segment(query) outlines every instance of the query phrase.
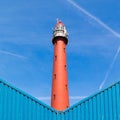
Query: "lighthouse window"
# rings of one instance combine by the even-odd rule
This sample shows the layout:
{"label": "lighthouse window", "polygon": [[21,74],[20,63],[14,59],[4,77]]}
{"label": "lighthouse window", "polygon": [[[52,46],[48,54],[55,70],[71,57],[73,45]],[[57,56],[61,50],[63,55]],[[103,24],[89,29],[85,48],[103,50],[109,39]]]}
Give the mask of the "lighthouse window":
{"label": "lighthouse window", "polygon": [[66,49],[64,47],[64,53]]}
{"label": "lighthouse window", "polygon": [[65,71],[67,69],[67,65],[64,65]]}
{"label": "lighthouse window", "polygon": [[55,80],[56,78],[56,74],[55,73],[53,77],[54,77]]}
{"label": "lighthouse window", "polygon": [[67,90],[68,88],[67,83],[65,86]]}
{"label": "lighthouse window", "polygon": [[53,98],[55,101],[56,96],[54,93]]}
{"label": "lighthouse window", "polygon": [[55,54],[55,60],[57,60],[57,56]]}

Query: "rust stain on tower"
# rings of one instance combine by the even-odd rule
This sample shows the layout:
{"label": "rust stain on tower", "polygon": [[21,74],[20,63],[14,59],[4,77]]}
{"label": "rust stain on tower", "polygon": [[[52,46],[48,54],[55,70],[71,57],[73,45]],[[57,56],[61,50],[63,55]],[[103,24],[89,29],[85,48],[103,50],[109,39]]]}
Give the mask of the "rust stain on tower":
{"label": "rust stain on tower", "polygon": [[57,110],[61,111],[65,110],[68,106],[69,108],[69,101],[68,84],[68,79],[67,70],[66,53],[66,46],[68,42],[68,34],[66,29],[64,25],[61,21],[57,21],[57,23],[54,29],[53,33],[53,37],[52,42],[54,46],[54,59],[53,66],[52,83],[52,89],[51,102],[51,106]]}

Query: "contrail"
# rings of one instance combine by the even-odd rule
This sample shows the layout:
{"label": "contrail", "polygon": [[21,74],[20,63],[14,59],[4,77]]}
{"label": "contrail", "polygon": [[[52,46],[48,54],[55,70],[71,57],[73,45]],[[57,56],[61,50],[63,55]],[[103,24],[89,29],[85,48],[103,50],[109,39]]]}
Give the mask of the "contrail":
{"label": "contrail", "polygon": [[[86,96],[70,96],[70,99],[73,100],[86,98]],[[50,100],[52,98],[50,97],[36,97],[40,100]]]}
{"label": "contrail", "polygon": [[104,79],[100,85],[99,88],[100,91],[102,89],[106,81],[107,80],[110,73],[112,69],[117,58],[119,54],[120,50],[120,45],[119,48],[118,48],[116,53],[111,64],[110,65],[110,66],[106,74]]}
{"label": "contrail", "polygon": [[103,22],[101,20],[94,16],[90,13],[84,9],[72,0],[66,0],[80,11],[95,21],[100,25],[110,32],[115,36],[118,38],[120,38],[120,34],[115,31]]}
{"label": "contrail", "polygon": [[0,49],[0,53],[3,54],[9,55],[12,56],[23,59],[26,59],[26,57],[24,57],[24,56],[13,53],[7,51],[1,50]]}
{"label": "contrail", "polygon": [[70,96],[70,99],[73,100],[86,98],[88,96]]}

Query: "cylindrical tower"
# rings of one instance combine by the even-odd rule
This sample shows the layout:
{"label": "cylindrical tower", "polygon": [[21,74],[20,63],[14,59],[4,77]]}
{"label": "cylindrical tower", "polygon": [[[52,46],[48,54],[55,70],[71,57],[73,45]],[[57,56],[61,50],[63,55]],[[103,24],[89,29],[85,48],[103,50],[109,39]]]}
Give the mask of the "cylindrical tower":
{"label": "cylindrical tower", "polygon": [[62,111],[66,109],[68,106],[69,108],[69,101],[68,84],[67,68],[66,57],[66,46],[68,42],[68,34],[64,25],[61,21],[58,21],[54,29],[52,42],[54,46],[54,59],[53,66],[52,83],[52,89],[51,102],[51,106],[57,110]]}

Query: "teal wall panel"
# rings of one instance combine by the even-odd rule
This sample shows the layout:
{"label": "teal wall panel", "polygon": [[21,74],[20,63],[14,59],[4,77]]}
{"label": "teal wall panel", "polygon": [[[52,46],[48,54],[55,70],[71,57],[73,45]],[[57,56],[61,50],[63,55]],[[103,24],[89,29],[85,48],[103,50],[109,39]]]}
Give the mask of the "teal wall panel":
{"label": "teal wall panel", "polygon": [[83,100],[72,106],[64,111],[57,111],[49,106],[43,103],[35,98],[20,90],[12,86],[1,80],[0,81],[0,120],[120,120],[120,82],[118,82],[111,86]]}
{"label": "teal wall panel", "polygon": [[120,82],[117,82],[117,83],[104,90],[101,91],[96,94],[93,95],[83,100],[76,104],[64,111],[65,113],[65,120],[120,120]]}
{"label": "teal wall panel", "polygon": [[57,111],[56,111],[50,107],[46,105],[29,95],[15,88],[14,88],[3,82],[0,82],[0,120],[49,120],[47,119],[52,120],[57,120]]}

